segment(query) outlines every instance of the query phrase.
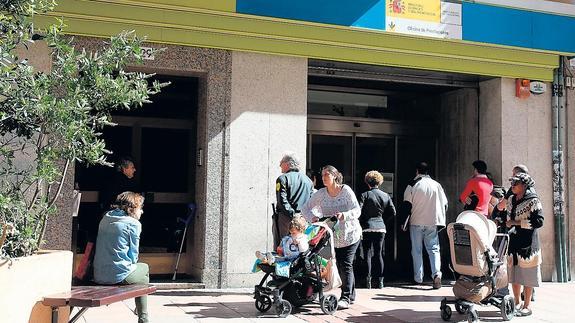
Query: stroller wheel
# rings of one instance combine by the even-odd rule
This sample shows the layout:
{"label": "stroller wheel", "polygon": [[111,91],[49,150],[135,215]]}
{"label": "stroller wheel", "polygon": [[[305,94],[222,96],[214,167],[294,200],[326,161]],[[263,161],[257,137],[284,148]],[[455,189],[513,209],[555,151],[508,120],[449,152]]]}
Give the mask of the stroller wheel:
{"label": "stroller wheel", "polygon": [[504,321],[508,321],[512,319],[514,317],[515,313],[515,305],[514,299],[513,297],[509,295],[505,295],[500,305],[501,317],[502,317]]}
{"label": "stroller wheel", "polygon": [[449,321],[452,315],[452,311],[450,306],[446,305],[442,305],[441,308],[441,318],[445,321]]}
{"label": "stroller wheel", "polygon": [[292,310],[292,306],[290,302],[286,300],[281,300],[276,306],[276,310],[279,317],[284,318],[290,315]]}
{"label": "stroller wheel", "polygon": [[270,297],[266,295],[261,295],[255,299],[255,306],[257,310],[263,313],[268,311],[271,307],[272,306],[272,302]]}
{"label": "stroller wheel", "polygon": [[332,294],[330,294],[322,297],[320,301],[320,305],[322,312],[326,314],[331,315],[336,312],[338,305],[338,301],[336,296]]}
{"label": "stroller wheel", "polygon": [[479,322],[479,318],[476,310],[470,308],[468,311],[468,323],[474,323]]}
{"label": "stroller wheel", "polygon": [[465,314],[466,312],[466,307],[463,305],[459,303],[455,303],[455,307],[456,311],[460,314]]}

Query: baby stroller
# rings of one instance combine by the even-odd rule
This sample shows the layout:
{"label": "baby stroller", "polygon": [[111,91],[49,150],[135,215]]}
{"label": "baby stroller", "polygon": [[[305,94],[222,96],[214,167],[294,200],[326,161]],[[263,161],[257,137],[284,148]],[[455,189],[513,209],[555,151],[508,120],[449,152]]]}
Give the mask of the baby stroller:
{"label": "baby stroller", "polygon": [[[497,289],[507,286],[507,265],[505,261],[509,239],[509,235],[497,233],[497,228],[494,222],[488,219],[483,215],[474,211],[463,211],[457,218],[456,222],[448,225],[447,230],[451,253],[451,260],[454,270],[459,276],[453,288],[455,300],[442,299],[440,307],[441,316],[444,321],[450,320],[452,313],[451,307],[447,304],[454,304],[458,313],[468,315],[468,322],[478,322],[478,315],[474,305],[493,305],[499,308],[504,321],[508,321],[514,317],[514,298],[509,295],[497,295]],[[496,237],[498,238],[497,253],[495,250],[493,244]]]}
{"label": "baby stroller", "polygon": [[337,309],[338,298],[332,294],[324,294],[324,289],[339,287],[322,281],[322,270],[326,270],[325,261],[327,259],[329,270],[334,270],[337,274],[337,268],[335,264],[335,254],[332,231],[325,221],[311,224],[317,232],[313,238],[309,240],[309,249],[301,254],[290,264],[289,277],[283,277],[276,274],[275,266],[261,263],[257,266],[266,274],[255,288],[254,296],[256,309],[261,312],[267,312],[273,305],[279,317],[287,317],[291,312],[293,307],[299,307],[319,299],[321,310],[326,314],[333,314]]}

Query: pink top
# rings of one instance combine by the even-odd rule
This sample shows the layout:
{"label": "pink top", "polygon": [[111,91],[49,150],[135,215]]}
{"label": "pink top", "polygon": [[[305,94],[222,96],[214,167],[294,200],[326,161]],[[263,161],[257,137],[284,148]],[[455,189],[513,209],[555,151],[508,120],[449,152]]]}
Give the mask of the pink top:
{"label": "pink top", "polygon": [[464,189],[459,198],[462,203],[465,203],[466,198],[473,192],[477,195],[478,199],[478,203],[476,209],[474,210],[478,212],[487,216],[488,214],[488,207],[491,197],[491,193],[493,189],[493,183],[485,174],[480,174],[468,180],[468,181]]}

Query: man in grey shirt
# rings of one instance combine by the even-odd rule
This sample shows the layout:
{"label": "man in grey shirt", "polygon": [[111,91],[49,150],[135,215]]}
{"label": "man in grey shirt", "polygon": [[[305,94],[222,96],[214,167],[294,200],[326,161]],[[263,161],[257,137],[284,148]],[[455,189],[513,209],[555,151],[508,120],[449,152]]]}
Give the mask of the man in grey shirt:
{"label": "man in grey shirt", "polygon": [[413,261],[414,275],[415,282],[419,284],[423,282],[423,272],[422,245],[424,245],[429,256],[433,280],[433,288],[438,290],[441,286],[441,265],[440,248],[438,236],[438,227],[444,227],[445,225],[448,202],[442,186],[428,175],[429,168],[428,164],[424,162],[419,162],[416,167],[416,176],[407,187],[404,194],[404,198],[403,209],[405,214],[411,214],[409,221],[409,227],[412,246],[411,252]]}
{"label": "man in grey shirt", "polygon": [[294,152],[285,152],[280,162],[280,167],[283,174],[277,177],[275,191],[276,189],[277,206],[276,210],[277,218],[274,222],[274,247],[278,246],[283,236],[289,235],[289,224],[291,220],[296,213],[300,213],[302,207],[309,199],[312,193],[313,185],[311,181],[304,173],[300,172],[300,162]]}

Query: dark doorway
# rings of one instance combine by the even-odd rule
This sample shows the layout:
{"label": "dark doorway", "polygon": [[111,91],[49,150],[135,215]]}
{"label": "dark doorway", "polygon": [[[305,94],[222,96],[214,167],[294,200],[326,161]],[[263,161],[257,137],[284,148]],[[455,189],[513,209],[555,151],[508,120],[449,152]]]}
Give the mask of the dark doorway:
{"label": "dark doorway", "polygon": [[[183,222],[177,218],[185,219],[188,212],[188,203],[194,202],[195,176],[195,162],[198,97],[198,79],[191,77],[157,75],[150,81],[171,82],[169,86],[164,88],[160,94],[152,97],[153,103],[146,104],[140,109],[115,114],[111,117],[117,126],[104,129],[103,136],[107,146],[112,153],[107,160],[115,162],[122,156],[130,156],[135,162],[136,172],[134,180],[138,189],[146,198],[143,215],[141,220],[143,229],[140,244],[140,253],[169,253],[176,252],[183,232]],[[99,166],[87,167],[81,164],[76,164],[75,183],[82,193],[82,200],[77,221],[77,251],[82,253],[88,236],[95,233],[102,214],[109,208],[99,201],[98,197],[116,171],[112,168]]]}

